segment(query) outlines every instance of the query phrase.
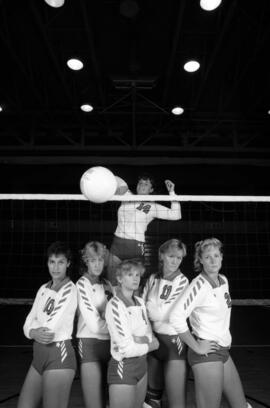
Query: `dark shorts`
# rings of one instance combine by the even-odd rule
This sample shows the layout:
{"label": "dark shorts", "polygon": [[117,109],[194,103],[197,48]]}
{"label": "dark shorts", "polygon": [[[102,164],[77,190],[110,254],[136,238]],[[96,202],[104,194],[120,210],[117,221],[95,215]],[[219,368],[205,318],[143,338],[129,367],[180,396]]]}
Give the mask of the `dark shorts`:
{"label": "dark shorts", "polygon": [[91,362],[95,362],[99,361],[103,363],[108,363],[111,356],[110,351],[110,340],[102,340],[94,338],[78,338],[78,351],[80,364]]}
{"label": "dark shorts", "polygon": [[176,360],[186,360],[186,345],[180,339],[178,335],[167,335],[158,333],[154,333],[159,341],[159,348],[156,350],[150,353],[150,355],[157,359],[161,361]]}
{"label": "dark shorts", "polygon": [[147,372],[147,363],[146,356],[139,356],[141,357],[126,358],[121,361],[118,361],[112,358],[109,363],[107,378],[108,384],[121,384],[136,385],[144,376]]}
{"label": "dark shorts", "polygon": [[112,244],[110,250],[111,253],[116,256],[121,260],[131,259],[136,258],[142,258],[143,260],[144,252],[144,242],[129,239],[125,239],[114,236]]}
{"label": "dark shorts", "polygon": [[64,341],[54,342],[46,345],[34,342],[33,347],[33,357],[32,366],[37,370],[40,375],[42,375],[44,371],[48,370],[63,369],[72,369],[76,372],[76,358],[74,349],[72,345],[71,340],[66,340]]}
{"label": "dark shorts", "polygon": [[196,353],[191,349],[189,347],[188,354],[188,361],[190,366],[197,364],[220,361],[224,364],[228,360],[230,355],[229,352],[229,348],[225,347],[220,347],[220,349],[213,353],[209,353],[206,357],[206,355],[201,355]]}

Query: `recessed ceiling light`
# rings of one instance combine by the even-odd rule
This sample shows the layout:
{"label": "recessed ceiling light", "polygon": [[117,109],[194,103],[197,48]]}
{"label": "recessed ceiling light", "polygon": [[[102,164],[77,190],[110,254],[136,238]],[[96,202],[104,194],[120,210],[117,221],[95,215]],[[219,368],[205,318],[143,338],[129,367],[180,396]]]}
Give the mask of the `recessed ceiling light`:
{"label": "recessed ceiling light", "polygon": [[215,9],[221,4],[222,0],[200,0],[200,4],[201,8],[207,11],[211,11]]}
{"label": "recessed ceiling light", "polygon": [[184,65],[184,69],[188,72],[193,72],[197,71],[200,67],[200,63],[199,62],[194,60],[191,60],[187,62]]}
{"label": "recessed ceiling light", "polygon": [[81,105],[81,107],[80,107],[82,111],[87,112],[91,112],[93,110],[93,106],[89,104],[83,104],[85,105]]}
{"label": "recessed ceiling light", "polygon": [[64,5],[65,0],[45,0],[46,3],[50,6],[56,8],[60,7]]}
{"label": "recessed ceiling light", "polygon": [[83,68],[83,64],[81,60],[74,58],[70,59],[67,62],[68,67],[73,70],[79,70]]}
{"label": "recessed ceiling light", "polygon": [[182,107],[178,106],[176,107],[174,107],[171,112],[175,115],[179,115],[183,114],[184,110]]}
{"label": "recessed ceiling light", "polygon": [[0,106],[0,112],[4,111],[3,110],[2,106]]}

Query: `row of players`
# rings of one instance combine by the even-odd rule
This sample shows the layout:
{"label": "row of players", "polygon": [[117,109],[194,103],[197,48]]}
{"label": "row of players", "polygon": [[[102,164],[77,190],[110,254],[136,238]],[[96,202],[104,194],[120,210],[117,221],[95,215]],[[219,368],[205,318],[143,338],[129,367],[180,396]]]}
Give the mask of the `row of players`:
{"label": "row of players", "polygon": [[77,334],[81,381],[86,408],[103,408],[106,404],[106,388],[108,384],[110,408],[159,407],[165,388],[169,408],[186,408],[187,361],[194,375],[196,403],[198,408],[219,408],[223,392],[232,408],[246,408],[247,404],[237,370],[229,353],[231,343],[230,324],[231,302],[227,278],[220,273],[223,257],[221,242],[214,237],[195,243],[194,268],[199,274],[190,284],[179,268],[186,253],[186,246],[179,240],[173,238],[159,247],[159,269],[148,278],[140,296],[136,295],[140,285],[140,279],[144,272],[143,262],[136,260],[128,260],[121,262],[116,270],[117,287],[113,287],[110,282],[103,277],[106,254],[106,247],[98,242],[88,242],[81,253],[86,269],[76,285],[68,277],[72,253],[61,243],[53,243],[48,250],[48,265],[51,281],[40,287],[24,326],[25,337],[34,340],[32,362],[19,397],[18,408],[37,408],[42,398],[44,408],[67,408],[70,391],[76,370],[76,357],[71,341],[75,314],[78,306]]}

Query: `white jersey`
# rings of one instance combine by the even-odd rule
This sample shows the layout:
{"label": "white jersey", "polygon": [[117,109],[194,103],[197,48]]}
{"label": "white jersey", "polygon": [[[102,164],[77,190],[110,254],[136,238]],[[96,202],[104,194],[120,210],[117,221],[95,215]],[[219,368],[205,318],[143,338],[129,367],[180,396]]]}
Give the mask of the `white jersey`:
{"label": "white jersey", "polygon": [[103,279],[101,283],[92,283],[86,276],[82,276],[77,282],[76,284],[78,292],[78,310],[79,316],[76,336],[79,338],[95,338],[103,340],[109,339],[109,333],[105,319],[102,315],[104,316],[105,309],[108,301],[113,295],[113,288],[109,281]]}
{"label": "white jersey", "polygon": [[145,305],[142,299],[138,297],[134,297],[136,304],[135,306],[131,306],[126,303],[124,298],[118,290],[116,297],[115,296],[108,302],[105,315],[111,338],[111,354],[115,360],[120,361],[124,358],[137,357],[147,354],[149,348],[147,343],[141,344],[135,341],[133,336],[143,337],[144,336],[148,337],[150,343],[152,340],[152,332],[150,323],[147,317]]}
{"label": "white jersey", "polygon": [[219,275],[220,286],[215,285],[203,272],[193,280],[183,295],[177,303],[170,316],[170,321],[178,333],[183,333],[188,330],[188,326],[186,320],[189,317],[190,324],[192,328],[192,332],[199,338],[216,341],[220,345],[224,347],[229,347],[231,343],[231,336],[229,328],[230,324],[231,306],[231,301],[227,278],[223,275]]}
{"label": "white jersey", "polygon": [[149,319],[150,319],[154,331],[161,334],[173,335],[178,334],[169,320],[170,314],[175,304],[182,295],[188,286],[188,279],[180,272],[171,280],[157,277],[154,274],[149,277],[144,288],[143,294]]}
{"label": "white jersey", "polygon": [[72,335],[74,318],[77,306],[77,292],[74,283],[68,279],[66,283],[57,291],[51,289],[51,281],[41,286],[37,293],[31,310],[27,317],[23,327],[24,333],[27,338],[31,338],[29,334],[31,329],[36,329],[40,327],[46,327],[51,331],[55,333],[53,340],[55,342],[71,339]]}
{"label": "white jersey", "polygon": [[[166,220],[177,220],[181,219],[181,209],[179,201],[173,201],[170,208],[164,206],[153,202],[122,202],[122,203],[118,210],[118,223],[115,235],[120,238],[136,240],[136,241],[145,242],[145,233],[150,222],[156,218]],[[129,190],[126,194],[133,195]],[[170,195],[174,195],[174,193],[170,193]]]}

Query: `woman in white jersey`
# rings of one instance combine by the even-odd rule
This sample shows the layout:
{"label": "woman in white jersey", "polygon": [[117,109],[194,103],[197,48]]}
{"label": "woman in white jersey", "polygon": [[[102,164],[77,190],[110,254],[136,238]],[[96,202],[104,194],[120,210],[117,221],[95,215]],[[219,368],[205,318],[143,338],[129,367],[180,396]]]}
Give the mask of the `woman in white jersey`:
{"label": "woman in white jersey", "polygon": [[[143,201],[141,202],[135,201],[122,202],[118,210],[118,220],[116,229],[110,251],[108,267],[108,278],[113,284],[117,283],[115,277],[115,269],[120,262],[125,259],[144,258],[145,234],[149,223],[156,218],[166,220],[181,220],[181,207],[179,201],[172,201],[171,208],[158,204],[152,201]],[[138,195],[148,195],[154,192],[154,183],[152,178],[147,175],[142,175],[138,180],[136,191]],[[129,190],[127,184],[120,178],[116,177],[118,185],[116,194],[123,195],[123,194],[133,196]],[[174,190],[175,184],[169,180],[165,180],[165,185],[172,198],[175,194]]]}
{"label": "woman in white jersey", "polygon": [[108,376],[110,408],[141,408],[143,402],[145,397],[147,384],[147,365],[146,356],[148,352],[158,348],[158,342],[152,333],[151,326],[148,319],[144,302],[141,298],[134,296],[134,292],[138,289],[141,275],[144,271],[143,265],[135,260],[128,260],[122,262],[117,269],[117,278],[119,285],[116,291],[116,295],[108,302],[105,315],[111,338],[111,353],[112,357],[109,364]]}
{"label": "woman in white jersey", "polygon": [[68,405],[69,396],[72,383],[76,369],[76,360],[74,351],[71,342],[74,318],[77,306],[77,292],[75,286],[68,276],[71,259],[71,252],[62,242],[55,242],[48,248],[47,255],[48,259],[47,263],[51,281],[41,286],[37,293],[31,310],[26,319],[23,329],[26,337],[34,340],[33,351],[33,360],[27,375],[21,391],[18,403],[18,408],[34,408],[39,406],[42,400],[43,408],[66,408]]}
{"label": "woman in white jersey", "polygon": [[104,315],[106,306],[108,301],[113,295],[113,290],[109,281],[105,280],[103,276],[104,270],[104,262],[107,251],[106,247],[102,243],[95,241],[87,243],[81,253],[83,264],[82,276],[76,284],[78,292],[78,308],[79,313],[77,330],[78,348],[80,363],[81,381],[85,405],[86,408],[100,408],[105,407],[106,403],[107,367],[110,356],[110,342],[109,333]]}
{"label": "woman in white jersey", "polygon": [[[196,243],[195,250],[194,267],[199,274],[192,282],[175,306],[171,314],[170,321],[181,338],[189,347],[188,360],[194,374],[196,402],[198,408],[219,408],[223,392],[232,408],[246,408],[247,404],[240,379],[236,368],[230,356],[229,351],[231,345],[230,322],[231,309],[232,305],[227,278],[220,271],[223,259],[221,242],[215,238],[211,238]],[[186,320],[188,316],[192,331],[190,333]]]}
{"label": "woman in white jersey", "polygon": [[186,247],[184,243],[177,239],[172,239],[162,244],[159,249],[159,270],[154,274],[149,277],[144,288],[143,295],[146,305],[147,312],[152,325],[153,331],[160,344],[159,348],[148,355],[148,389],[144,407],[156,407],[161,406],[161,401],[163,390],[163,382],[165,383],[165,387],[167,394],[169,408],[185,408],[186,380],[186,346],[181,340],[175,329],[169,321],[170,314],[175,304],[184,292],[188,285],[188,280],[179,269],[183,259],[186,255]]}

